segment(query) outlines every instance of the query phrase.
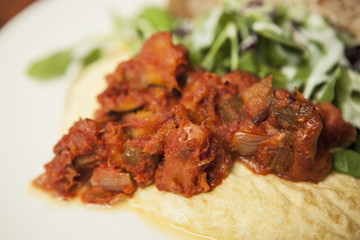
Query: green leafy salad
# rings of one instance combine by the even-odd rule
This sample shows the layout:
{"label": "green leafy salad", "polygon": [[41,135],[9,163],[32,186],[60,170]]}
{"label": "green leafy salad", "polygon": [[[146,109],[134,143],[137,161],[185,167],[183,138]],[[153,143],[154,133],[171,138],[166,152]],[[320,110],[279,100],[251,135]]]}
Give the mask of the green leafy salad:
{"label": "green leafy salad", "polygon": [[[85,67],[102,57],[114,47],[114,42],[124,44],[134,53],[138,51],[143,41],[155,32],[167,30],[172,31],[176,42],[184,44],[189,50],[192,64],[204,66],[208,71],[214,72],[220,75],[233,70],[243,70],[252,72],[263,77],[274,74],[274,88],[284,88],[292,91],[296,87],[308,98],[315,102],[321,102],[330,101],[341,109],[344,119],[354,125],[359,131],[360,127],[360,42],[349,35],[336,29],[323,17],[317,14],[309,13],[306,8],[265,5],[260,2],[245,5],[231,1],[225,1],[222,6],[197,19],[175,19],[166,9],[155,7],[144,8],[134,19],[124,19],[118,16],[114,17],[114,30],[107,36],[101,36],[92,40],[89,49],[82,52],[79,57],[77,46],[57,52],[33,63],[28,69],[28,74],[37,79],[49,79],[63,75],[71,64],[76,62]],[[357,143],[345,149],[339,149],[335,152],[333,165],[335,170],[360,178],[360,136]]]}

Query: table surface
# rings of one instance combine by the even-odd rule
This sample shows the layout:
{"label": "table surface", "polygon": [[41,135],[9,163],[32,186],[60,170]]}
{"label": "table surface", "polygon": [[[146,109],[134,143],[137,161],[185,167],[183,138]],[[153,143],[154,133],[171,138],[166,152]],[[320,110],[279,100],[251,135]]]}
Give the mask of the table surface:
{"label": "table surface", "polygon": [[1,4],[0,11],[0,27],[1,27],[17,14],[26,7],[36,0],[0,0]]}

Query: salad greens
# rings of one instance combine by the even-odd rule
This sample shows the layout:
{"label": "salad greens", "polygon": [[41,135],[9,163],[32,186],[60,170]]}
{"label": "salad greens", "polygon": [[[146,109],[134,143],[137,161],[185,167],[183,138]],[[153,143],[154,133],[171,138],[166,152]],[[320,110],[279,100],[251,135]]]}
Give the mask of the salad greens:
{"label": "salad greens", "polygon": [[[200,18],[192,20],[183,20],[174,18],[167,10],[156,7],[147,7],[132,19],[124,19],[118,16],[114,17],[114,31],[108,36],[100,37],[98,42],[79,57],[75,57],[76,47],[57,53],[33,63],[28,69],[28,73],[35,78],[42,79],[52,78],[64,74],[73,61],[78,60],[85,67],[98,59],[109,50],[109,46],[116,42],[127,45],[134,53],[138,51],[143,41],[157,31],[169,30],[173,32],[175,41],[183,44],[189,49],[191,62],[196,65],[200,65],[211,71],[220,75],[233,70],[243,70],[255,73],[263,77],[270,75],[274,76],[274,87],[292,90],[296,87],[308,98],[316,102],[330,101],[341,109],[344,119],[352,123],[356,128],[360,129],[360,51],[356,51],[359,56],[352,55],[349,59],[346,53],[351,53],[351,49],[359,49],[360,42],[348,35],[333,28],[325,18],[317,14],[309,13],[306,8],[293,8],[282,5],[276,7],[262,4],[258,1],[254,4],[248,4],[238,1],[224,0],[222,7],[214,10]],[[359,140],[351,149],[341,150],[334,154],[334,169],[358,177],[360,169],[360,146]]]}
{"label": "salad greens", "polygon": [[75,62],[80,62],[81,67],[85,67],[89,65],[102,57],[103,50],[99,47],[94,47],[96,48],[89,49],[79,57],[76,51],[72,48],[61,50],[32,63],[28,68],[27,71],[28,74],[35,79],[42,80],[47,80],[52,79],[63,76],[67,71],[71,64]]}
{"label": "salad greens", "polygon": [[176,19],[166,10],[162,8],[149,6],[143,9],[137,16],[132,19],[125,19],[120,16],[113,16],[114,30],[107,35],[98,35],[92,36],[66,49],[63,49],[50,55],[35,61],[28,67],[27,72],[32,78],[39,80],[50,80],[64,75],[71,65],[79,65],[83,68],[98,60],[105,55],[114,51],[120,45],[125,46],[135,53],[139,50],[144,40],[146,39],[156,32],[175,29],[179,26],[180,21]]}
{"label": "salad greens", "polygon": [[146,39],[156,32],[174,29],[177,27],[176,24],[176,19],[167,11],[163,9],[155,7],[147,7],[143,9],[143,10],[135,19],[135,26],[138,31],[143,39]]}
{"label": "salad greens", "polygon": [[85,67],[89,65],[97,60],[101,58],[102,54],[102,52],[101,48],[95,48],[93,49],[89,52],[87,53],[89,54],[85,55],[82,61],[83,66]]}
{"label": "salad greens", "polygon": [[64,75],[66,71],[72,60],[71,51],[67,50],[63,51],[61,51],[53,54],[32,64],[28,69],[28,73],[32,76],[33,76],[39,79],[47,79],[56,77]]}
{"label": "salad greens", "polygon": [[339,151],[334,153],[334,155],[333,168],[338,171],[344,173],[351,175],[355,177],[360,177],[360,160],[359,162],[360,157],[360,153],[353,150],[342,150],[344,151]]}

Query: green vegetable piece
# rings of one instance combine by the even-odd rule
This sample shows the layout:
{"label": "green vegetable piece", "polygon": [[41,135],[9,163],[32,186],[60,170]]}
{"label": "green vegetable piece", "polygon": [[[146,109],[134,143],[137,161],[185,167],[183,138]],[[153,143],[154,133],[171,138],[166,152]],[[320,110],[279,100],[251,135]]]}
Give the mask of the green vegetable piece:
{"label": "green vegetable piece", "polygon": [[297,82],[299,84],[296,86],[300,87],[305,84],[306,79],[310,76],[312,69],[312,67],[308,61],[305,61],[297,67],[297,70],[295,75],[293,79],[293,81]]}
{"label": "green vegetable piece", "polygon": [[225,119],[230,122],[234,122],[234,121],[239,119],[240,117],[244,115],[244,113],[242,109],[243,103],[242,99],[239,97],[233,97],[233,98],[226,100],[220,101],[218,105],[219,111],[223,114]]}
{"label": "green vegetable piece", "polygon": [[294,149],[291,147],[294,141],[294,136],[291,132],[287,131],[284,131],[285,137],[283,138],[284,146],[285,147],[278,147],[276,151],[276,153],[272,160],[270,167],[280,174],[285,174],[289,169],[292,163],[292,159],[294,158]]}
{"label": "green vegetable piece", "polygon": [[341,76],[341,72],[340,68],[337,68],[333,74],[328,78],[328,82],[318,91],[315,97],[315,101],[322,102],[331,101],[329,102],[333,101],[333,100],[335,96],[335,86],[337,81],[340,77]]}
{"label": "green vegetable piece", "polygon": [[267,62],[269,66],[276,67],[278,68],[286,64],[286,59],[282,58],[282,56],[278,53],[277,48],[279,48],[279,43],[272,41],[268,41],[267,39],[259,38],[259,42],[258,45],[260,54],[261,52],[261,57]]}
{"label": "green vegetable piece", "polygon": [[175,27],[176,22],[175,18],[166,10],[162,8],[151,6],[144,8],[140,14],[139,14],[135,20],[135,27],[145,39],[149,37],[154,33],[160,31],[171,30]]}
{"label": "green vegetable piece", "polygon": [[285,45],[285,46],[292,47],[297,49],[302,50],[303,47],[291,39],[291,35],[289,34],[277,25],[273,23],[268,22],[264,22],[258,21],[258,22],[253,23],[252,30],[262,36],[271,40]]}
{"label": "green vegetable piece", "polygon": [[279,70],[275,68],[271,68],[267,62],[258,60],[257,63],[257,70],[255,73],[262,77],[268,77],[266,76],[272,75],[274,76],[273,83],[273,87],[274,89],[285,88],[291,89],[288,85],[290,84],[289,79]]}
{"label": "green vegetable piece", "polygon": [[352,147],[355,151],[360,152],[360,133],[358,129],[357,134],[357,138],[355,143],[353,147]]}
{"label": "green vegetable piece", "polygon": [[238,62],[237,47],[234,43],[237,39],[236,34],[236,29],[235,24],[234,24],[230,22],[230,23],[226,25],[224,29],[219,33],[213,44],[207,54],[204,58],[201,64],[206,68],[211,71],[215,65],[215,61],[216,56],[220,54],[220,49],[228,42],[225,40],[229,39],[230,41],[230,48],[231,50],[230,55],[231,63],[230,61],[230,66],[234,71],[237,66],[238,66]]}
{"label": "green vegetable piece", "polygon": [[222,11],[215,9],[217,10],[215,10],[211,12],[198,22],[197,22],[193,31],[192,36],[191,43],[194,50],[197,51],[204,48],[210,47],[216,37],[216,34],[218,34],[217,29],[218,24],[220,24],[220,19],[223,13]]}
{"label": "green vegetable piece", "polygon": [[342,150],[344,151],[339,151],[334,153],[333,168],[337,171],[356,177],[360,177],[360,153],[352,150]]}
{"label": "green vegetable piece", "polygon": [[66,71],[72,60],[72,54],[71,50],[67,50],[65,51],[61,51],[39,60],[35,62],[30,65],[27,71],[29,75],[37,79],[44,80],[53,78],[58,77],[64,75]]}
{"label": "green vegetable piece", "polygon": [[83,58],[82,62],[84,67],[85,67],[98,60],[102,55],[102,50],[99,48],[95,48],[93,49]]}
{"label": "green vegetable piece", "polygon": [[159,31],[166,30],[171,30],[174,25],[176,20],[175,19],[167,10],[162,8],[156,7],[148,7],[144,9],[144,10],[139,16],[139,18],[142,18],[147,20],[153,25],[155,29]]}
{"label": "green vegetable piece", "polygon": [[306,98],[311,98],[314,92],[319,85],[323,83],[328,81],[327,71],[328,72],[339,64],[339,59],[344,59],[344,45],[337,36],[335,30],[330,28],[326,28],[322,30],[317,29],[303,30],[303,32],[311,41],[308,48],[310,55],[309,63],[312,68],[308,78],[306,80],[306,84],[304,88],[303,93]]}
{"label": "green vegetable piece", "polygon": [[255,73],[256,73],[256,68],[257,70],[256,63],[256,58],[254,53],[255,52],[251,50],[247,50],[240,55],[239,60],[239,67],[237,67],[241,70],[250,72]]}
{"label": "green vegetable piece", "polygon": [[289,167],[290,167],[291,161],[293,158],[294,150],[289,147],[279,147],[276,152],[276,154],[271,163],[270,167],[279,173],[284,174],[288,171]]}
{"label": "green vegetable piece", "polygon": [[231,44],[231,61],[230,65],[231,71],[237,70],[239,59],[238,51],[239,53],[238,45],[237,30],[235,24],[231,24],[228,28],[228,36],[230,40]]}
{"label": "green vegetable piece", "polygon": [[343,67],[341,71],[341,77],[337,82],[335,87],[336,89],[336,105],[341,109],[343,117],[347,121],[351,123],[358,128],[360,128],[360,96],[359,98],[360,90],[359,88],[360,84],[360,74]]}
{"label": "green vegetable piece", "polygon": [[215,62],[214,60],[221,47],[225,42],[227,38],[227,28],[224,28],[219,34],[215,40],[212,46],[203,59],[201,65],[208,69],[210,72],[211,70],[215,64]]}

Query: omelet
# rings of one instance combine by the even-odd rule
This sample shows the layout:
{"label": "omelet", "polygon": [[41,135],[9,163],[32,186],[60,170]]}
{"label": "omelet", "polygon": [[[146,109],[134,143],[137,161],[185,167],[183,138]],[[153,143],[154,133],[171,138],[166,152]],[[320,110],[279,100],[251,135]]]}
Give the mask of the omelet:
{"label": "omelet", "polygon": [[[154,185],[138,189],[131,199],[126,200],[126,204],[141,211],[150,216],[156,216],[166,225],[208,238],[219,239],[330,239],[360,239],[360,179],[332,171],[320,182],[316,184],[307,182],[292,182],[271,174],[265,176],[253,174],[242,162],[235,162],[228,177],[224,179],[222,183],[212,191],[187,198],[170,192],[158,191]],[[130,54],[126,50],[122,50],[93,64],[84,70],[74,82],[69,91],[63,122],[63,128],[64,132],[79,118],[93,117],[94,111],[99,107],[95,97],[107,87],[104,76],[113,71],[118,63],[129,58]]]}

